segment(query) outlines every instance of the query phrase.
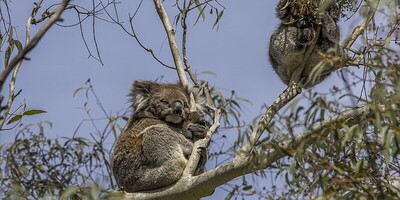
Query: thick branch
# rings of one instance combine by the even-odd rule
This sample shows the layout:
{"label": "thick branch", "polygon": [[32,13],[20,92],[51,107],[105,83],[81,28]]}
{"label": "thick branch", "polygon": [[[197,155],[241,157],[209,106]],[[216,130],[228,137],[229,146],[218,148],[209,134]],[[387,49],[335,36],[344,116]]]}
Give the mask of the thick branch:
{"label": "thick branch", "polygon": [[271,121],[277,112],[301,92],[301,88],[300,88],[296,85],[291,85],[281,94],[279,96],[266,111],[264,115],[261,118],[257,126],[250,137],[248,142],[242,147],[241,152],[242,156],[248,156],[249,153],[264,131],[268,126]]}
{"label": "thick branch", "polygon": [[179,79],[184,86],[189,86],[189,83],[186,77],[184,69],[182,60],[180,56],[179,50],[177,44],[175,34],[175,30],[172,26],[169,20],[169,18],[162,4],[161,0],[154,0],[154,3],[158,14],[162,22],[168,38],[169,43],[172,56],[175,64]]}
{"label": "thick branch", "polygon": [[360,108],[348,110],[336,116],[330,118],[319,124],[314,126],[293,139],[281,141],[281,149],[276,149],[272,147],[266,151],[260,153],[245,157],[238,156],[233,160],[225,164],[198,176],[191,182],[196,190],[205,191],[208,189],[214,188],[242,175],[265,169],[278,160],[289,155],[281,152],[289,152],[295,150],[300,147],[305,149],[313,143],[318,137],[326,137],[330,131],[323,131],[337,124],[345,121],[348,123],[353,124],[358,123],[371,113],[369,109],[365,106]]}
{"label": "thick branch", "polygon": [[50,17],[49,21],[42,26],[39,30],[38,32],[27,45],[23,48],[21,52],[18,53],[10,62],[5,68],[2,72],[0,76],[0,91],[1,91],[4,84],[5,80],[13,69],[14,69],[21,60],[25,58],[25,57],[37,44],[52,25],[58,21],[59,21],[61,15],[68,4],[70,0],[63,0],[59,6],[54,14]]}
{"label": "thick branch", "polygon": [[[321,137],[325,137],[330,133],[329,129],[334,127],[339,124],[345,122],[349,125],[358,123],[371,114],[371,110],[366,106],[348,110],[330,118],[317,125],[315,125],[293,139],[284,140],[280,142],[280,150],[272,147],[262,152],[244,157],[238,155],[236,158],[231,161],[212,170],[206,172],[198,176],[181,179],[178,183],[171,187],[161,191],[150,191],[147,193],[138,193],[126,194],[124,195],[125,199],[181,199],[195,199],[209,195],[215,188],[239,176],[268,168],[270,165],[278,160],[289,155],[281,152],[288,152],[295,151],[300,147],[304,149],[308,147],[315,142],[315,140]],[[381,108],[383,111],[385,108]]]}
{"label": "thick branch", "polygon": [[[226,164],[208,172],[206,172],[197,176],[191,176],[193,169],[198,162],[199,156],[197,152],[193,152],[189,161],[188,167],[186,168],[182,178],[174,185],[166,189],[158,191],[154,191],[143,193],[135,193],[125,194],[125,199],[155,199],[159,198],[166,199],[197,199],[211,194],[215,188],[241,175],[252,172],[256,170],[251,162],[253,158],[249,154],[254,145],[258,140],[276,113],[302,91],[298,86],[294,85],[287,88],[273,103],[267,110],[261,119],[257,127],[251,136],[248,143],[246,143],[242,149],[242,153],[240,154],[234,159]],[[194,149],[201,147],[206,147],[211,137],[211,135],[219,125],[219,109],[214,109],[214,124],[207,133],[207,137],[206,138],[195,143]]]}

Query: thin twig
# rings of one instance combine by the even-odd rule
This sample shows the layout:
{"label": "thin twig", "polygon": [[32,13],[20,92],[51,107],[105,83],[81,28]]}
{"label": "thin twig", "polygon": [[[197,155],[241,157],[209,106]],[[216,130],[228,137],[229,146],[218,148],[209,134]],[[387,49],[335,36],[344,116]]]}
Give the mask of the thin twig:
{"label": "thin twig", "polygon": [[347,55],[347,53],[349,49],[354,43],[360,35],[364,33],[364,31],[367,27],[369,23],[373,18],[374,17],[380,2],[380,0],[374,2],[376,4],[370,7],[371,8],[369,13],[368,15],[362,23],[355,28],[354,28],[352,33],[351,34],[342,44],[343,48]]}
{"label": "thin twig", "polygon": [[170,47],[171,52],[175,65],[178,76],[182,84],[182,85],[187,87],[190,86],[188,81],[186,77],[182,61],[176,41],[175,33],[175,29],[172,26],[169,20],[169,18],[162,4],[162,0],[153,0],[158,14],[162,22],[167,35]]}
{"label": "thin twig", "polygon": [[29,44],[26,45],[19,54],[15,56],[5,68],[2,72],[0,76],[0,91],[2,90],[4,83],[6,79],[14,68],[15,68],[20,61],[24,59],[27,54],[35,47],[42,38],[46,32],[50,29],[50,27],[58,21],[60,20],[60,17],[66,7],[70,1],[71,0],[63,0],[59,7],[57,9],[55,13],[50,17],[49,21],[40,28],[38,32],[32,39]]}
{"label": "thin twig", "polygon": [[[22,64],[23,60],[20,60],[16,66],[13,72],[9,85],[9,95],[8,99],[7,104],[4,111],[3,112],[2,118],[0,118],[0,129],[1,131],[3,127],[13,103],[16,97],[19,93],[15,96],[15,85],[17,76],[20,68]],[[30,39],[30,29],[32,22],[32,21],[35,17],[43,1],[44,0],[40,0],[35,6],[32,11],[31,15],[28,19],[26,25],[26,33],[25,46],[29,45]]]}

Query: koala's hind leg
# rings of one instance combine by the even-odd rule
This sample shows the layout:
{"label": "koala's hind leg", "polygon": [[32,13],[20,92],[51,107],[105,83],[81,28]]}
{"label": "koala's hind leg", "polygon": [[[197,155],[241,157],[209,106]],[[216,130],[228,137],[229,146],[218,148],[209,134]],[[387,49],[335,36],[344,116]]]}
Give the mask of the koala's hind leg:
{"label": "koala's hind leg", "polygon": [[294,26],[281,25],[270,37],[269,50],[269,59],[273,68],[282,81],[287,85],[291,84],[292,82],[299,83],[303,69],[301,69],[301,63],[304,58],[304,54],[306,50],[306,46],[301,44],[297,41],[298,39],[298,28]]}
{"label": "koala's hind leg", "polygon": [[170,160],[165,162],[162,166],[156,167],[151,168],[150,166],[142,166],[140,170],[136,170],[137,176],[135,181],[130,183],[128,187],[123,188],[128,192],[146,191],[158,189],[171,185],[179,180],[181,176],[185,166],[185,164],[177,162],[177,160]]}
{"label": "koala's hind leg", "polygon": [[134,172],[138,175],[132,188],[135,191],[151,190],[165,187],[177,182],[180,178],[187,164],[188,160],[193,148],[193,146],[188,139],[187,139],[181,134],[172,130],[167,127],[154,127],[147,130],[143,137],[142,154],[145,156],[144,161],[146,165],[141,167],[140,171]]}

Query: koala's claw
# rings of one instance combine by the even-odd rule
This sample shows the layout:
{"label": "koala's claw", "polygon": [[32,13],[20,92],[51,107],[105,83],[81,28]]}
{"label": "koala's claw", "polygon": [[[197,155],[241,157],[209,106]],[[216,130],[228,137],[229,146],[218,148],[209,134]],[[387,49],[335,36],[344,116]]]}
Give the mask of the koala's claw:
{"label": "koala's claw", "polygon": [[203,147],[199,147],[197,150],[197,152],[200,156],[199,162],[196,169],[194,173],[194,175],[197,175],[203,173],[205,170],[205,164],[207,160],[208,155],[207,154],[207,148]]}

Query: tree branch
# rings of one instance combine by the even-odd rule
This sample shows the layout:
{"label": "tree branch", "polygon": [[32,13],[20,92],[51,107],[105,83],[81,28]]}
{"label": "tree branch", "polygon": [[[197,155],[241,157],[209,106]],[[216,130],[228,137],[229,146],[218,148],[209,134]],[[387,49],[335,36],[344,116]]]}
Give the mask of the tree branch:
{"label": "tree branch", "polygon": [[171,53],[172,54],[178,76],[181,82],[184,86],[189,86],[189,83],[186,77],[184,69],[182,60],[180,56],[179,50],[176,42],[175,31],[170,22],[167,14],[162,4],[161,0],[154,0],[154,3],[158,14],[162,22],[167,35],[170,47]]}
{"label": "tree branch", "polygon": [[[2,118],[0,120],[0,129],[1,131],[3,127],[8,115],[15,98],[18,94],[18,92],[16,96],[15,93],[15,88],[16,78],[17,76],[23,60],[20,60],[17,65],[16,65],[9,84],[9,95],[6,108],[3,112]],[[35,16],[43,1],[44,0],[40,0],[33,9],[31,15],[28,19],[26,25],[26,30],[25,47],[30,41],[30,28],[33,20]]]}
{"label": "tree branch", "polygon": [[359,36],[364,33],[364,31],[367,27],[369,23],[373,18],[374,17],[380,2],[380,0],[378,1],[373,1],[374,5],[371,5],[370,8],[372,10],[370,10],[368,15],[362,23],[355,28],[354,27],[353,31],[349,37],[344,41],[342,45],[344,50],[346,51],[346,55],[351,46],[352,46]]}
{"label": "tree branch", "polygon": [[212,108],[214,112],[214,115],[213,124],[209,129],[206,134],[205,138],[194,143],[193,151],[192,152],[188,161],[187,166],[183,172],[183,176],[188,176],[188,177],[192,176],[197,167],[198,164],[200,159],[200,153],[195,150],[197,150],[203,148],[207,148],[209,143],[210,143],[212,136],[212,135],[217,129],[220,125],[219,120],[220,114],[220,110],[215,108]]}
{"label": "tree branch", "polygon": [[246,157],[240,156],[239,155],[229,162],[194,178],[194,179],[191,183],[194,191],[188,191],[194,193],[197,191],[208,191],[233,179],[242,175],[265,169],[278,160],[279,160],[289,155],[281,152],[288,152],[296,150],[300,147],[304,149],[311,145],[317,139],[321,137],[326,137],[330,131],[325,131],[335,125],[346,121],[346,123],[354,124],[358,123],[372,112],[366,106],[355,109],[352,109],[345,111],[340,114],[330,118],[321,123],[312,127],[293,139],[280,141],[280,150],[273,147],[262,152],[253,154]]}
{"label": "tree branch", "polygon": [[255,130],[254,130],[247,143],[242,147],[241,152],[241,156],[242,156],[246,157],[259,139],[261,135],[268,126],[271,121],[277,112],[295,97],[299,94],[301,93],[301,88],[295,84],[290,86],[281,94],[279,96],[266,111],[265,113],[261,118]]}
{"label": "tree branch", "polygon": [[70,1],[71,0],[63,0],[59,6],[56,11],[50,18],[48,22],[41,27],[36,35],[32,38],[31,42],[26,45],[19,54],[15,56],[5,68],[2,72],[0,76],[0,91],[1,91],[4,84],[5,80],[11,72],[17,65],[22,60],[23,60],[28,53],[35,47],[44,35],[49,29],[53,24],[60,20],[60,17],[66,7]]}
{"label": "tree branch", "polygon": [[[155,199],[159,198],[166,199],[197,199],[211,194],[215,188],[241,175],[254,171],[249,153],[254,146],[269,123],[277,112],[285,105],[301,92],[301,88],[295,85],[294,85],[287,88],[273,103],[262,117],[257,127],[254,131],[249,140],[250,141],[243,146],[241,153],[228,163],[210,171],[196,176],[191,175],[199,160],[199,154],[195,151],[193,151],[182,177],[177,183],[166,189],[153,191],[144,193],[127,193],[124,195],[124,199]],[[206,147],[213,133],[219,125],[219,110],[214,108],[214,124],[207,133],[206,138],[195,143],[194,149],[198,149],[200,147]]]}
{"label": "tree branch", "polygon": [[[194,199],[210,195],[215,188],[239,176],[265,169],[275,162],[289,155],[281,152],[294,152],[299,148],[306,149],[318,139],[321,137],[327,137],[331,129],[334,129],[338,125],[345,122],[348,125],[356,124],[373,114],[372,110],[365,106],[359,108],[351,109],[345,111],[324,121],[319,124],[313,126],[296,137],[292,139],[281,140],[278,148],[273,145],[269,148],[260,152],[244,157],[239,155],[229,162],[216,168],[194,177],[184,177],[174,185],[171,187],[163,190],[151,191],[138,193],[123,194],[124,199]],[[383,112],[386,108],[380,105],[379,110]]]}

